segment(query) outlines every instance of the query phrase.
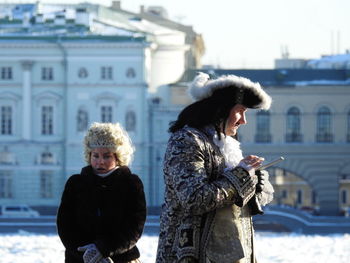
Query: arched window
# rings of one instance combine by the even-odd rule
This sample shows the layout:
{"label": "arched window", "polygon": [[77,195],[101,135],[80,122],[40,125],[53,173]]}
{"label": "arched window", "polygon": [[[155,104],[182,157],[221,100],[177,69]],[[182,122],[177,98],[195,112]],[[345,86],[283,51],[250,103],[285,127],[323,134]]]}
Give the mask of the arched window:
{"label": "arched window", "polygon": [[127,69],[126,74],[127,78],[135,78],[136,77],[136,73],[134,69],[135,68],[131,68],[131,67]]}
{"label": "arched window", "polygon": [[266,143],[271,142],[270,125],[270,113],[267,111],[259,111],[256,116],[257,118],[257,127],[255,139],[255,142]]}
{"label": "arched window", "polygon": [[7,106],[1,106],[0,119],[1,117],[1,135],[9,135],[13,134],[13,113],[12,106]]}
{"label": "arched window", "polygon": [[300,110],[296,107],[291,107],[287,112],[287,125],[286,142],[301,142],[302,140],[301,135],[301,131]]}
{"label": "arched window", "polygon": [[125,121],[125,125],[126,131],[135,131],[136,129],[136,115],[134,111],[130,110],[126,112]]}
{"label": "arched window", "polygon": [[331,131],[331,127],[332,123],[331,124],[332,119],[331,112],[329,108],[324,106],[319,109],[319,110],[317,114],[317,128],[316,141],[319,142],[332,142],[333,140],[333,136]]}
{"label": "arched window", "polygon": [[81,78],[87,78],[88,76],[88,72],[86,68],[83,67],[79,69],[78,72],[78,77]]}
{"label": "arched window", "polygon": [[83,109],[79,109],[77,113],[77,131],[79,132],[83,132],[87,130],[88,124],[88,115],[87,111]]}

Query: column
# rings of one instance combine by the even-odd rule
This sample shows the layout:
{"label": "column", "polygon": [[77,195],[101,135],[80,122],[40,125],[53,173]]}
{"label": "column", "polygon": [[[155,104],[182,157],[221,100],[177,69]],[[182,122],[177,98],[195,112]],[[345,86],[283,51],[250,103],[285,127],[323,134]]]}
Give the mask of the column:
{"label": "column", "polygon": [[32,61],[24,61],[22,62],[23,74],[23,81],[22,85],[23,91],[23,97],[22,118],[22,139],[27,140],[31,140],[32,120],[31,99],[31,88],[32,90],[31,81],[31,71],[33,63]]}

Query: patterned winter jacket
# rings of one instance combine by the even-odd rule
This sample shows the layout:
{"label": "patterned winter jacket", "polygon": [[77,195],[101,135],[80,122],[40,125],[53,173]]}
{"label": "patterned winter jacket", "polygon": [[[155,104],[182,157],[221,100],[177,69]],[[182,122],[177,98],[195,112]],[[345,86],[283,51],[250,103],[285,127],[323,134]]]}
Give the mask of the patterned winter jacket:
{"label": "patterned winter jacket", "polygon": [[185,127],[170,136],[164,162],[165,200],[162,208],[160,232],[156,263],[193,262],[203,263],[209,261],[219,263],[254,262],[253,245],[253,229],[250,208],[247,204],[250,199],[255,198],[255,192],[256,178],[250,176],[240,168],[236,168],[230,171],[224,171],[225,163],[224,158],[219,149],[212,141],[212,132],[209,128],[201,130]]}

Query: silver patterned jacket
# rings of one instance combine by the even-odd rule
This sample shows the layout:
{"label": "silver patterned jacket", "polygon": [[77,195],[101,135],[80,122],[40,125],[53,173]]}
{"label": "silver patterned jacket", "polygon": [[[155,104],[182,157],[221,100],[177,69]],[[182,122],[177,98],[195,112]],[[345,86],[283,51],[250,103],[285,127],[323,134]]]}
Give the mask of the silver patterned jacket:
{"label": "silver patterned jacket", "polygon": [[209,262],[226,263],[254,262],[253,243],[253,228],[250,208],[247,204],[250,199],[260,199],[255,193],[256,177],[252,177],[244,170],[237,168],[230,171],[225,171],[225,160],[219,149],[212,140],[213,128],[208,128],[201,130],[185,127],[172,134],[169,140],[164,162],[165,200],[162,208],[159,239],[156,263],[192,262],[201,263]]}

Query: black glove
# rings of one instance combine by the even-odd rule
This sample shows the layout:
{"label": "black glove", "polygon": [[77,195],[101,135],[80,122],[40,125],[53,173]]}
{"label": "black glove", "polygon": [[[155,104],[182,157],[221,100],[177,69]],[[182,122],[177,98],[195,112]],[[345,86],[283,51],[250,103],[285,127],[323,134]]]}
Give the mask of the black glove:
{"label": "black glove", "polygon": [[265,172],[263,171],[258,170],[254,172],[256,173],[254,174],[256,174],[258,178],[258,182],[256,186],[256,193],[261,193],[263,191],[265,184]]}

